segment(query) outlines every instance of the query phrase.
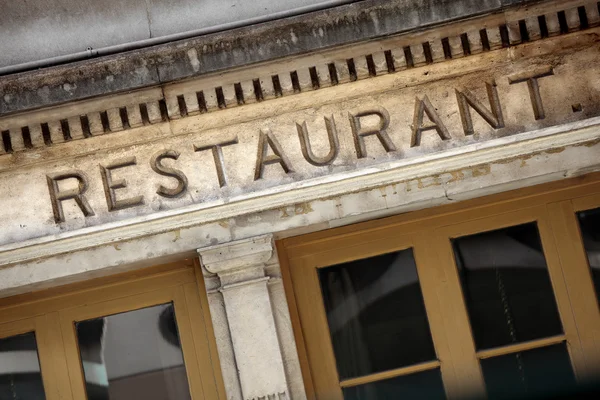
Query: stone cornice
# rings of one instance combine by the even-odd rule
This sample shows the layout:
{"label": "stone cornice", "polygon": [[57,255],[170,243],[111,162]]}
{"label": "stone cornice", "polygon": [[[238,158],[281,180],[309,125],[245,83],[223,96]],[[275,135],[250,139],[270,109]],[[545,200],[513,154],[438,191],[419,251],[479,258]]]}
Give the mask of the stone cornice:
{"label": "stone cornice", "polygon": [[[509,47],[595,26],[600,22],[597,2],[578,0],[545,3],[525,8],[511,8],[500,14],[494,14],[425,31],[400,35],[366,43],[324,51],[263,65],[256,66],[161,87],[91,100],[40,111],[36,111],[0,118],[0,157],[23,152],[32,149],[52,148],[59,144],[142,127],[160,127],[164,122],[294,95],[406,70]],[[16,76],[14,81],[5,77],[4,101],[28,96],[22,93],[11,94],[7,87],[27,89],[27,83]],[[187,51],[188,62],[199,62],[207,57],[194,46]],[[70,92],[73,99],[77,98],[77,83],[63,83],[61,90]],[[197,65],[198,73],[204,72],[203,66]]]}
{"label": "stone cornice", "polygon": [[0,115],[8,114],[97,96],[129,91],[218,72],[334,47],[417,30],[475,16],[501,12],[517,4],[534,3],[529,0],[455,0],[451,1],[421,0],[393,0],[389,1],[367,0],[327,10],[182,41],[60,66],[0,78]]}

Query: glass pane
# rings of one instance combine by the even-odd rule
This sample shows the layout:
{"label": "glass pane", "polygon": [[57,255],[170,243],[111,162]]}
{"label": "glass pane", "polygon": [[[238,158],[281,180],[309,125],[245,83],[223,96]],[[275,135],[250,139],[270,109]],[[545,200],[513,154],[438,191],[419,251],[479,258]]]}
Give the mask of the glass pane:
{"label": "glass pane", "polygon": [[453,240],[453,246],[475,342],[478,350],[522,342],[560,334],[562,329],[536,223],[529,223],[522,225],[463,237]]}
{"label": "glass pane", "polygon": [[26,334],[0,339],[0,399],[21,400],[43,400],[45,397],[37,349],[35,334],[33,332]]}
{"label": "glass pane", "polygon": [[565,343],[546,347],[482,360],[481,364],[489,399],[496,399],[545,398],[549,396],[556,398],[571,393],[575,390],[575,380]]}
{"label": "glass pane", "polygon": [[578,213],[578,217],[585,249],[587,253],[589,263],[591,270],[593,281],[599,303],[600,301],[600,208],[591,210]]}
{"label": "glass pane", "polygon": [[181,400],[190,399],[187,379],[174,311],[173,304],[166,304],[76,323],[78,339],[85,378],[88,400],[123,400],[134,399],[157,400]]}
{"label": "glass pane", "polygon": [[401,399],[424,399],[433,400],[446,398],[443,385],[440,371],[437,369],[398,377],[353,387],[343,389],[344,400],[378,400]]}
{"label": "glass pane", "polygon": [[340,379],[356,377],[436,359],[414,260],[412,249],[400,251],[325,268],[319,270],[319,276]]}

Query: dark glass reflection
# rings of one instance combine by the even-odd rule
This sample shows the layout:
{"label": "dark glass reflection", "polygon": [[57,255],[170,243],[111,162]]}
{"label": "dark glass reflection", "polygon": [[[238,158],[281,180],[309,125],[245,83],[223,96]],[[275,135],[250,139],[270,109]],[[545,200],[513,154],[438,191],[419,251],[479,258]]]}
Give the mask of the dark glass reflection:
{"label": "dark glass reflection", "polygon": [[398,377],[353,387],[343,389],[344,400],[377,400],[400,399],[426,399],[430,400],[445,399],[446,397],[440,371],[437,369]]}
{"label": "dark glass reflection", "polygon": [[177,328],[174,310],[172,304],[166,304],[76,323],[80,353],[85,377],[88,400],[124,400],[133,399],[156,400],[181,400],[190,399],[188,384]]}
{"label": "dark glass reflection", "polygon": [[412,249],[396,252],[320,269],[319,276],[340,379],[356,377],[436,359],[419,283]]}
{"label": "dark glass reflection", "polygon": [[517,343],[560,334],[562,329],[536,223],[522,225],[463,237],[453,240],[453,246],[475,342],[478,350]]}
{"label": "dark glass reflection", "polygon": [[0,339],[0,399],[21,400],[44,400],[45,396],[39,362],[36,339],[34,333],[28,333],[26,334]]}
{"label": "dark glass reflection", "polygon": [[584,246],[586,251],[596,293],[598,301],[600,302],[600,208],[598,208],[593,210],[585,211],[578,213],[578,217],[582,234]]}
{"label": "dark glass reflection", "polygon": [[482,360],[481,364],[489,399],[523,399],[560,398],[574,392],[576,383],[565,343],[551,346]]}

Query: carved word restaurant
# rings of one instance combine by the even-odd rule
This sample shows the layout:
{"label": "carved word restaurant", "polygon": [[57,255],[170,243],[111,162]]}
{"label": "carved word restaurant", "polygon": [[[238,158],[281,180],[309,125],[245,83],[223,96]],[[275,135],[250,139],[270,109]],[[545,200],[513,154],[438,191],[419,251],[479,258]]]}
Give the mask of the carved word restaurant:
{"label": "carved word restaurant", "polygon": [[[46,13],[9,4],[0,24],[0,92],[0,400],[202,400],[556,399],[595,395],[600,382],[600,3],[584,0],[423,2],[414,0],[308,1],[237,9],[226,0],[206,17],[194,2],[184,7],[173,1],[169,11],[145,4],[143,23],[149,38],[126,37],[136,25],[110,20],[123,36],[109,36],[104,13],[87,29],[67,0],[58,0],[66,6]],[[63,34],[49,37],[52,47],[16,52],[14,43],[24,41],[42,17],[64,22]],[[136,19],[135,2],[106,1],[132,6],[122,17]],[[87,52],[78,53],[68,35],[77,35]]]}

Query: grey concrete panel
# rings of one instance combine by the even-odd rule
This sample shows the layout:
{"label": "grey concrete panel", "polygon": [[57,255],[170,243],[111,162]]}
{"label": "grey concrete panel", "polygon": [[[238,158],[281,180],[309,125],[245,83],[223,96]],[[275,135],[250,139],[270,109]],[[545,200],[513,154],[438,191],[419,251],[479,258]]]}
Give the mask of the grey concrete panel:
{"label": "grey concrete panel", "polygon": [[30,1],[0,0],[0,67],[84,51],[89,47],[98,48],[149,38],[149,28],[145,0],[56,0]]}
{"label": "grey concrete panel", "polygon": [[241,22],[265,16],[277,17],[284,13],[291,15],[297,15],[307,6],[330,5],[328,4],[338,5],[350,2],[342,0],[279,0],[275,1],[263,0],[173,0],[166,1],[159,0],[148,0],[148,11],[152,36],[156,37],[194,30],[205,27],[227,24],[237,21]]}
{"label": "grey concrete panel", "polygon": [[302,7],[324,4],[340,4],[349,2],[342,0],[281,0],[277,1],[261,0],[248,1],[244,0],[65,0],[30,1],[0,0],[0,67],[40,60],[84,51],[90,47],[94,49],[124,44],[146,39],[169,35],[243,21],[260,17],[275,18],[281,13],[298,13]]}

